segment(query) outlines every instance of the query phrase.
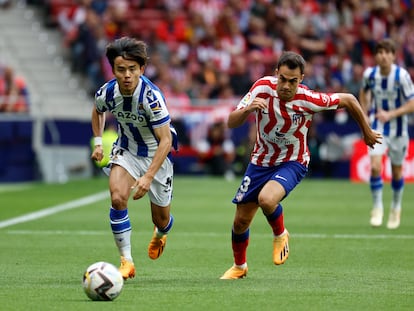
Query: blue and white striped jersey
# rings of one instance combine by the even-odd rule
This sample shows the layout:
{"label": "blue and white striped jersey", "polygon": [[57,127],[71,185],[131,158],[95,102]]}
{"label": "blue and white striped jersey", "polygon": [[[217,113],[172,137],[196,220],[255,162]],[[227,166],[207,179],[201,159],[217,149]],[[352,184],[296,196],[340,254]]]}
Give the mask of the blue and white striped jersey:
{"label": "blue and white striped jersey", "polygon": [[[123,96],[120,92],[116,79],[113,79],[104,84],[95,94],[95,103],[97,111],[102,112],[110,111],[114,116],[118,123],[118,138],[115,144],[120,147],[129,151],[133,154],[138,156],[149,157],[153,156],[158,147],[158,142],[153,129],[170,123],[170,116],[166,106],[165,100],[159,88],[155,85],[145,76],[141,76],[137,87],[132,96]],[[174,148],[176,148],[177,140],[177,135],[175,129],[170,125],[173,141]]]}
{"label": "blue and white striped jersey", "polygon": [[382,109],[387,111],[395,109],[405,104],[406,101],[414,97],[414,85],[408,72],[403,68],[393,63],[389,76],[381,76],[379,66],[371,67],[366,69],[363,74],[362,87],[364,91],[370,90],[372,95],[372,103],[370,113],[370,117],[372,128],[380,132],[385,136],[392,137],[408,136],[408,119],[407,115],[395,118],[384,124],[379,121],[374,117],[378,109]]}

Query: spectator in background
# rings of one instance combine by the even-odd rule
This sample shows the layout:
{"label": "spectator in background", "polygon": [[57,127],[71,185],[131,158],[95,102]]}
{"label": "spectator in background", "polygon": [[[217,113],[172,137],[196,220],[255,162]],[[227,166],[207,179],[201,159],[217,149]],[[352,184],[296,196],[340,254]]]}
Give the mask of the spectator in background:
{"label": "spectator in background", "polygon": [[165,48],[171,53],[176,52],[180,44],[187,40],[187,27],[186,18],[185,20],[178,10],[170,10],[166,12],[165,19],[161,20],[155,30],[156,37],[158,40],[158,44],[165,45]]}
{"label": "spectator in background", "polygon": [[362,80],[364,68],[359,64],[354,64],[351,70],[351,76],[349,80],[345,83],[345,89],[355,96],[357,97],[359,96],[359,92],[362,84]]}
{"label": "spectator in background", "polygon": [[221,43],[221,48],[232,56],[236,56],[243,55],[246,51],[246,40],[244,36],[239,27],[238,22],[234,15],[234,13],[230,7],[226,7],[222,13],[219,17],[216,29],[217,29],[217,35]]}
{"label": "spectator in background", "polygon": [[257,50],[253,50],[248,53],[247,57],[247,61],[249,64],[247,71],[248,69],[249,76],[251,81],[255,81],[264,75],[265,75],[266,71],[266,66],[262,61],[262,53]]}
{"label": "spectator in background", "polygon": [[167,102],[170,115],[172,120],[171,122],[178,134],[178,141],[180,145],[190,145],[190,134],[186,124],[185,115],[190,111],[191,107],[191,101],[189,96],[184,90],[184,86],[181,81],[176,79],[172,79],[169,87],[165,87],[164,95]]}
{"label": "spectator in background", "polygon": [[358,33],[354,42],[354,45],[350,52],[351,58],[353,64],[359,64],[364,66],[370,66],[374,64],[373,57],[372,57],[375,45],[375,42],[371,35],[370,30],[368,26],[364,24],[360,24],[356,29]]}
{"label": "spectator in background", "polygon": [[267,34],[266,24],[265,20],[261,18],[256,16],[251,16],[248,29],[246,33],[246,42],[248,50],[259,50],[262,54],[262,62],[271,62],[271,58],[273,57],[273,41],[271,37]]}
{"label": "spectator in background", "polygon": [[206,168],[208,173],[214,176],[223,176],[230,180],[234,179],[234,174],[232,168],[232,164],[235,158],[235,147],[231,139],[227,136],[225,123],[223,121],[219,121],[212,124],[208,131],[206,139],[199,142],[196,147],[200,159]]}
{"label": "spectator in background", "polygon": [[8,66],[4,66],[0,65],[0,112],[25,113],[29,112],[29,96],[27,86],[24,78],[15,74],[14,70]]}
{"label": "spectator in background", "polygon": [[402,47],[403,59],[404,64],[406,65],[411,76],[414,76],[414,8],[411,8],[407,13],[405,21],[403,24],[399,33],[398,42],[400,42]]}
{"label": "spectator in background", "polygon": [[189,2],[189,10],[190,14],[196,13],[200,13],[208,27],[214,27],[223,7],[223,1],[219,0],[193,0]]}
{"label": "spectator in background", "polygon": [[251,79],[249,74],[247,61],[245,57],[237,56],[232,58],[232,64],[230,72],[230,84],[233,91],[236,96],[241,96],[245,94],[249,89],[251,85],[254,80]]}

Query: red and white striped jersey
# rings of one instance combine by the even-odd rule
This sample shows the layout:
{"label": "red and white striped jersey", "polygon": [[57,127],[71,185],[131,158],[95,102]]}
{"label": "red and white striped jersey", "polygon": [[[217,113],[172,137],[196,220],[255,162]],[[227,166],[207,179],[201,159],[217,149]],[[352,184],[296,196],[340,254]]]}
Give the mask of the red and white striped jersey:
{"label": "red and white striped jersey", "polygon": [[314,114],[326,110],[332,110],[337,109],[340,100],[338,94],[332,94],[316,92],[309,89],[303,85],[299,85],[297,92],[293,99],[287,102],[279,99],[276,89],[277,83],[277,78],[273,76],[266,76],[256,81],[249,91],[238,104],[236,109],[241,109],[251,104],[256,97],[265,99],[268,103],[268,108],[265,110],[256,111],[256,121],[257,129],[256,142],[251,155],[251,163],[256,165],[265,167],[274,166],[287,161],[296,161],[308,167],[310,159],[310,155],[307,143],[307,135]]}

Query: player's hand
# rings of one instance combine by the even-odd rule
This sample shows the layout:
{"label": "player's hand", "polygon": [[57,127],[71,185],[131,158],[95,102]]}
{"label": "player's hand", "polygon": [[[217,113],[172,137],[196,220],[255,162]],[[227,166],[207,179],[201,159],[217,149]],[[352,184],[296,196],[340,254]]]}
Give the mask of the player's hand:
{"label": "player's hand", "polygon": [[152,181],[147,177],[145,175],[136,180],[136,181],[132,187],[131,188],[131,189],[133,193],[133,199],[136,200],[137,200],[145,196],[145,194],[149,191],[150,185]]}
{"label": "player's hand", "polygon": [[364,135],[364,140],[365,144],[372,148],[373,148],[374,145],[378,143],[378,144],[382,144],[382,140],[383,138],[382,134],[378,132],[371,129],[369,132]]}
{"label": "player's hand", "polygon": [[91,156],[91,159],[96,161],[99,162],[103,159],[104,155],[103,149],[101,145],[96,145],[94,149]]}
{"label": "player's hand", "polygon": [[392,115],[391,111],[387,111],[382,109],[379,109],[376,114],[375,116],[380,122],[385,123],[391,120],[392,119]]}
{"label": "player's hand", "polygon": [[266,100],[265,99],[256,97],[253,101],[248,107],[251,111],[266,110],[267,110],[268,106],[268,104]]}

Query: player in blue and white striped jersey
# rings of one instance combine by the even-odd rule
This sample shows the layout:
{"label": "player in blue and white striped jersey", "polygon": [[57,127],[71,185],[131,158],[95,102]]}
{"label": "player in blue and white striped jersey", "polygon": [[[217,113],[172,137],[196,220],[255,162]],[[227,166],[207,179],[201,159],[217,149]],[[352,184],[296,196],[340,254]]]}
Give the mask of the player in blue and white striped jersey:
{"label": "player in blue and white striped jersey", "polygon": [[414,86],[410,76],[406,70],[395,63],[395,43],[390,39],[384,39],[376,45],[374,55],[377,66],[365,69],[359,99],[361,104],[370,117],[372,128],[383,134],[384,140],[382,144],[377,144],[369,150],[371,165],[370,187],[373,199],[373,208],[371,212],[370,224],[374,227],[382,226],[383,217],[383,202],[382,158],[386,151],[391,162],[392,176],[391,186],[393,191],[391,207],[387,224],[387,228],[392,229],[398,228],[400,224],[402,198],[404,185],[403,162],[406,155],[409,143],[408,128],[408,114],[414,112]]}
{"label": "player in blue and white striped jersey", "polygon": [[94,136],[95,145],[91,158],[97,162],[103,159],[102,136],[105,126],[105,113],[110,111],[118,123],[118,138],[114,143],[110,157],[109,185],[111,197],[110,222],[115,241],[121,256],[121,262],[120,271],[125,279],[135,277],[135,268],[131,252],[131,223],[129,218],[127,205],[131,191],[134,200],[140,199],[148,192],[153,222],[155,226],[153,237],[148,247],[148,254],[151,259],[157,259],[162,253],[166,243],[167,234],[173,225],[173,218],[170,212],[173,184],[173,165],[169,157],[172,147],[176,148],[177,140],[176,133],[170,122],[170,118],[163,95],[159,88],[143,75],[148,58],[146,44],[133,38],[123,37],[107,45],[106,54],[115,78],[106,83],[95,93],[95,106],[92,112],[92,128]]}

